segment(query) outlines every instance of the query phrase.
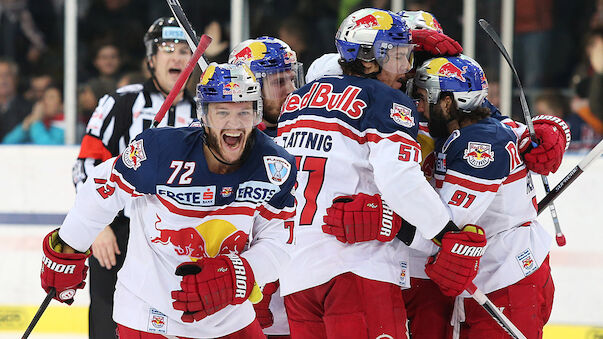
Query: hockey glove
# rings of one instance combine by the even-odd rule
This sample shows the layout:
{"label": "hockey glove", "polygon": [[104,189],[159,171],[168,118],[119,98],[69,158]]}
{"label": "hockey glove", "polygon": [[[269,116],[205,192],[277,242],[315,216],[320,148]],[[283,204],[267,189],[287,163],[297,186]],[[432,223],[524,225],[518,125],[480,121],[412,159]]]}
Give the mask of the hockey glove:
{"label": "hockey glove", "polygon": [[262,291],[263,297],[261,301],[253,305],[255,310],[257,319],[259,323],[262,328],[266,328],[272,326],[274,322],[274,318],[272,313],[269,308],[270,301],[272,296],[277,290],[279,286],[279,282],[278,280],[275,282],[269,283],[265,285]]}
{"label": "hockey glove", "polygon": [[449,232],[444,235],[441,242],[441,249],[434,257],[430,257],[426,265],[425,271],[429,278],[439,286],[443,294],[449,296],[456,296],[463,292],[476,276],[479,268],[480,259],[483,254],[486,243],[486,239],[484,231],[481,227],[474,225],[466,225],[462,231],[454,232]]}
{"label": "hockey glove", "polygon": [[414,29],[416,30],[411,30],[412,42],[415,46],[414,51],[418,52],[423,51],[427,52],[433,56],[452,56],[460,54],[463,50],[459,43],[445,34],[433,30],[425,29]]}
{"label": "hockey glove", "polygon": [[562,119],[554,116],[546,115],[539,115],[533,119],[533,123],[538,146],[532,147],[530,136],[528,131],[524,132],[519,143],[520,151],[523,155],[524,160],[528,169],[542,175],[547,175],[556,172],[560,165],[565,151],[569,145],[571,138],[569,127]]}
{"label": "hockey glove", "polygon": [[214,258],[204,258],[195,262],[188,262],[180,264],[177,268],[175,274],[182,277],[181,290],[172,291],[173,309],[185,311],[181,318],[184,322],[198,321],[209,315],[213,314],[229,305],[242,304],[251,294],[255,281],[253,272],[247,260],[235,254],[218,255]]}
{"label": "hockey glove", "polygon": [[366,194],[361,193],[353,196],[342,196],[338,197],[333,200],[333,205],[327,209],[327,215],[323,217],[323,222],[326,223],[322,227],[324,233],[334,235],[340,242],[352,244],[358,242],[377,240],[384,242],[389,242],[394,238],[400,229],[403,220],[391,210],[378,194],[370,196]]}
{"label": "hockey glove", "polygon": [[56,288],[56,293],[54,299],[69,305],[73,303],[76,290],[84,287],[88,268],[85,263],[86,259],[91,255],[91,250],[84,253],[75,253],[71,254],[65,253],[61,253],[63,246],[58,236],[58,228],[46,235],[43,241],[43,253],[41,275],[41,287],[48,293],[51,288]]}

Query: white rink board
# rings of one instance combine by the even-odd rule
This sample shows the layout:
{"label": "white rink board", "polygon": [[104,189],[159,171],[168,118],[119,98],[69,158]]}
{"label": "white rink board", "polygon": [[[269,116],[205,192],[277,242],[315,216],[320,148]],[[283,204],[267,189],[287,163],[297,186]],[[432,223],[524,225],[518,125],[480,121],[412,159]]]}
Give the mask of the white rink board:
{"label": "white rink board", "polygon": [[[567,239],[567,245],[561,248],[554,245],[551,254],[551,264],[556,287],[555,301],[549,324],[563,324],[603,326],[603,293],[600,288],[603,276],[603,159],[597,159],[562,195],[556,202],[559,218]],[[0,214],[15,213],[52,213],[65,214],[73,203],[74,191],[71,181],[71,168],[79,150],[77,146],[53,147],[17,146],[1,146],[0,151],[0,185],[3,193],[0,198]],[[39,276],[41,252],[40,243],[42,236],[58,225],[12,225],[0,223],[3,244],[0,248],[0,290],[4,292],[0,298],[0,305],[39,305],[45,296],[40,287]],[[554,186],[582,159],[583,155],[567,155],[558,173],[549,177],[550,185]],[[549,211],[543,211],[539,219],[552,234],[553,226]],[[87,289],[77,293],[75,305],[84,306],[89,302]],[[539,176],[533,175],[540,200],[544,194]],[[53,338],[52,335],[35,335],[31,338]],[[0,338],[12,337],[2,332]]]}

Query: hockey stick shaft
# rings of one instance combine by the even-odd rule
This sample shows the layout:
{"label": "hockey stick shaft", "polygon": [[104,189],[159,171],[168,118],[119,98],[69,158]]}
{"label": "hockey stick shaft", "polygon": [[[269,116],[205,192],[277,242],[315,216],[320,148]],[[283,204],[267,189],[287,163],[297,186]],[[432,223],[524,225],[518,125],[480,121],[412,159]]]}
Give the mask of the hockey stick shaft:
{"label": "hockey stick shaft", "polygon": [[[507,62],[511,69],[520,92],[520,101],[525,121],[533,143],[536,140],[535,131],[524,91],[517,72],[512,60],[498,35],[487,21],[481,18],[478,22],[483,29],[495,44]],[[559,246],[564,246],[566,242],[565,236],[561,230],[555,206],[551,203],[549,206],[555,229],[556,235],[556,241]],[[547,194],[550,192],[550,188],[547,176],[541,175],[544,188]]]}
{"label": "hockey stick shaft", "polygon": [[[199,43],[195,32],[185,14],[183,10],[181,5],[178,0],[167,0],[168,5],[181,28],[184,30],[187,38],[187,42],[191,50],[194,51],[196,47]],[[198,58],[198,63],[200,67],[203,72],[208,68],[208,64],[204,57]]]}
{"label": "hockey stick shaft", "polygon": [[471,285],[467,288],[467,292],[469,292],[475,301],[482,306],[503,329],[511,336],[516,339],[527,339],[521,332],[490,300],[486,295],[475,286],[472,282]]}
{"label": "hockey stick shaft", "polygon": [[192,72],[193,69],[199,59],[211,42],[212,40],[209,36],[203,35],[199,43],[185,68],[178,78],[174,86],[169,93],[167,97],[164,101],[158,112],[154,118],[152,125],[153,128],[157,127],[165,115],[168,110],[171,106],[173,102]]}
{"label": "hockey stick shaft", "polygon": [[573,168],[545,197],[538,203],[538,215],[561,194],[573,181],[577,179],[589,165],[603,153],[603,139],[580,161],[578,165]]}
{"label": "hockey stick shaft", "polygon": [[55,295],[56,294],[56,290],[55,288],[51,288],[45,298],[38,310],[34,316],[34,317],[27,328],[22,337],[22,339],[24,339],[28,338],[30,334],[33,330],[35,326],[48,306],[50,302]]}

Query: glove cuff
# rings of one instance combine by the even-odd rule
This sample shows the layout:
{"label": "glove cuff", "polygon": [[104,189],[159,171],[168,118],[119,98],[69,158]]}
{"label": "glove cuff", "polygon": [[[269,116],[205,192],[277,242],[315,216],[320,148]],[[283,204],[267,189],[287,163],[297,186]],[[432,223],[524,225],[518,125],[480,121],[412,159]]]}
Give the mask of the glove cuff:
{"label": "glove cuff", "polygon": [[248,299],[252,292],[255,282],[255,278],[250,265],[246,259],[237,255],[237,254],[232,253],[230,254],[224,254],[225,259],[223,260],[230,266],[233,286],[234,298],[234,303],[239,304]]}
{"label": "glove cuff", "polygon": [[569,127],[566,122],[562,119],[558,117],[550,115],[538,115],[532,119],[534,125],[539,124],[548,124],[556,127],[564,134],[566,142],[565,147],[566,151],[571,141],[571,133]]}

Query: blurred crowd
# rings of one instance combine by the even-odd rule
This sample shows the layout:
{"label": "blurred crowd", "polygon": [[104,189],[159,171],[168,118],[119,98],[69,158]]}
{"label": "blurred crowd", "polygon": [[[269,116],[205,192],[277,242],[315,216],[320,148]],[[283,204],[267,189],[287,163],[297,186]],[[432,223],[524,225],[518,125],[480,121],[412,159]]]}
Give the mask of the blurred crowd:
{"label": "blurred crowd", "polygon": [[[573,140],[571,150],[589,149],[603,138],[603,0],[515,0],[515,21],[514,60],[534,114],[549,114],[562,117],[570,124]],[[0,118],[0,141],[5,144],[64,144],[62,79],[63,69],[64,0],[0,0]],[[156,18],[172,14],[164,0],[78,0],[78,141],[83,136],[86,124],[101,97],[124,85],[141,82],[148,78],[143,41],[144,32]],[[304,1],[282,0],[249,0],[250,37],[265,35],[275,36],[288,43],[306,66],[324,53],[335,52],[334,35],[341,20],[354,10],[364,7],[391,8],[390,0],[308,0]],[[209,61],[226,62],[230,47],[230,2],[180,0],[185,12],[197,32],[209,34],[214,40],[205,55]],[[405,0],[405,10],[427,10],[435,15],[447,34],[462,43],[462,0]],[[476,59],[482,64],[491,83],[490,88],[490,101],[498,105],[498,88],[497,77],[500,57],[496,48],[482,32],[476,32]],[[486,18],[496,29],[500,29],[500,0],[478,1],[477,18]],[[517,105],[512,117],[523,120],[518,99],[514,98]],[[199,79],[197,72],[191,79]]]}

